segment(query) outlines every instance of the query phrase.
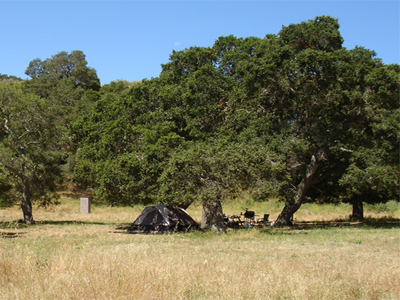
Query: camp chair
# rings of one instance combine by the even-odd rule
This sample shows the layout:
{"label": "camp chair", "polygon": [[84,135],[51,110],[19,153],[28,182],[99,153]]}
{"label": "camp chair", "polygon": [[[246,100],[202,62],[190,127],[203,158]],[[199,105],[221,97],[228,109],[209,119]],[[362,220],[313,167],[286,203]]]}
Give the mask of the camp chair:
{"label": "camp chair", "polygon": [[264,214],[263,218],[258,218],[257,220],[257,224],[259,225],[263,224],[264,225],[268,224],[269,220],[269,214]]}

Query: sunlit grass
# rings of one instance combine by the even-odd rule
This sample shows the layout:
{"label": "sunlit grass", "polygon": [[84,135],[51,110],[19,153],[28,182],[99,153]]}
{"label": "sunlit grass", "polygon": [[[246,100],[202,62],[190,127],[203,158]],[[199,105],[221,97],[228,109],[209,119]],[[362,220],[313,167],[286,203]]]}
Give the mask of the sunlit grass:
{"label": "sunlit grass", "polygon": [[0,262],[0,299],[222,299],[396,299],[400,294],[400,285],[398,252],[399,230],[334,229],[305,231],[279,230],[274,231],[250,230],[231,231],[222,235],[201,232],[177,235],[130,235],[112,232],[113,227],[108,225],[64,225],[58,227],[41,225],[14,239],[1,239]]}
{"label": "sunlit grass", "polygon": [[[132,222],[142,210],[140,206],[132,208],[93,204],[91,214],[80,214],[79,199],[62,198],[60,205],[46,209],[34,207],[35,226],[27,226],[17,221],[23,217],[18,207],[0,210],[0,299],[218,299],[400,299],[400,231],[398,222],[392,221],[383,229],[378,226],[346,223],[338,226],[319,226],[304,222],[317,221],[321,218],[326,221],[348,216],[352,209],[345,206],[318,207],[308,203],[299,212],[297,228],[275,228],[230,230],[224,234],[215,234],[208,232],[168,235],[130,235],[124,233],[124,228]],[[270,213],[274,216],[278,215],[280,202],[255,203],[249,208],[259,214]],[[240,213],[240,203],[225,203],[226,213]],[[188,208],[189,213],[198,221],[201,217],[201,205]],[[330,216],[333,212],[337,213],[334,219]]]}
{"label": "sunlit grass", "polygon": [[[35,206],[33,212],[35,220],[40,221],[52,220],[57,221],[67,221],[67,220],[99,222],[105,223],[132,222],[140,212],[144,209],[144,205],[137,205],[133,207],[114,207],[101,203],[92,203],[92,207],[91,214],[80,214],[80,208],[79,197],[74,197],[62,196],[59,205],[49,207],[44,209]],[[352,211],[352,206],[346,203],[334,204],[328,204],[304,203],[294,217],[295,221],[326,221],[342,219],[349,219]],[[258,202],[244,195],[243,199],[235,200],[229,200],[223,203],[223,210],[226,215],[230,215],[244,213],[246,208],[255,211],[256,215],[261,218],[265,214],[270,214],[270,220],[275,220],[283,208],[284,203],[275,199],[263,202]],[[400,217],[400,202],[390,201],[388,203],[380,204],[364,204],[364,214],[366,218],[373,218],[396,217]],[[0,209],[0,222],[15,222],[22,218],[22,213],[18,206]],[[192,204],[187,210],[192,217],[197,221],[201,221],[202,208],[200,204]]]}

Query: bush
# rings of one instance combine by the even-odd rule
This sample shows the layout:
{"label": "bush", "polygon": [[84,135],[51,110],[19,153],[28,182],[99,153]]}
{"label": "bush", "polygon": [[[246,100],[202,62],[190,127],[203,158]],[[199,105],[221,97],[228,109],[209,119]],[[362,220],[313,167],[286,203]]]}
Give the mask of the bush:
{"label": "bush", "polygon": [[365,205],[365,209],[376,213],[388,213],[392,215],[400,213],[400,203],[394,200],[391,200],[385,203],[371,204],[367,204]]}

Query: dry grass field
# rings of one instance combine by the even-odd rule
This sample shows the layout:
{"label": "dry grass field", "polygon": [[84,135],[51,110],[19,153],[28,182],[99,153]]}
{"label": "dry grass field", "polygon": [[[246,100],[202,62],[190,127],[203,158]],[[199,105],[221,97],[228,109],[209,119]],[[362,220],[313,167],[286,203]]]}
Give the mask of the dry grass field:
{"label": "dry grass field", "polygon": [[[208,232],[166,235],[125,235],[125,230],[141,211],[142,207],[130,208],[94,206],[91,214],[79,214],[79,201],[64,198],[58,206],[47,209],[35,208],[33,215],[38,224],[28,227],[18,222],[22,215],[18,207],[0,209],[0,299],[97,299],[101,300],[136,299],[400,299],[400,234],[398,209],[389,215],[375,210],[365,214],[371,217],[368,222],[357,224],[343,221],[350,212],[349,207],[327,208],[309,205],[302,208],[297,217],[297,226],[293,228],[275,228],[231,230],[224,234],[215,234]],[[256,212],[271,213],[272,220],[278,215],[279,208],[276,202],[259,206],[254,204]],[[192,207],[188,211],[196,219],[200,219],[201,207]],[[226,208],[227,213],[238,213],[242,207],[232,205]]]}

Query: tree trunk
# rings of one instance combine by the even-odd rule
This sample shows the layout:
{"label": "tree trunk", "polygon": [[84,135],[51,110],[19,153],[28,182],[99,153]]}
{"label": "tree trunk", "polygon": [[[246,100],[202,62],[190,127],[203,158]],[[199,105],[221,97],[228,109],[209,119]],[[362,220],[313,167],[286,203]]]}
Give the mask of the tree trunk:
{"label": "tree trunk", "polygon": [[32,211],[32,206],[30,198],[30,190],[29,183],[24,179],[22,182],[23,190],[22,195],[21,208],[23,212],[24,220],[25,224],[32,224],[34,223]]}
{"label": "tree trunk", "polygon": [[223,215],[222,206],[220,200],[216,200],[214,201],[208,202],[204,202],[203,205],[202,217],[201,226],[202,229],[210,229],[216,232],[224,232],[225,228],[223,220]]}
{"label": "tree trunk", "polygon": [[275,226],[289,226],[293,225],[293,216],[296,211],[300,208],[303,203],[308,189],[312,183],[313,177],[319,165],[318,161],[317,154],[312,154],[311,161],[307,167],[302,179],[297,189],[297,193],[293,202],[287,200],[285,206],[275,222]]}
{"label": "tree trunk", "polygon": [[362,197],[360,196],[355,196],[352,200],[353,209],[351,219],[353,221],[361,221],[364,219],[363,214],[363,206]]}
{"label": "tree trunk", "polygon": [[278,217],[275,223],[275,226],[292,226],[293,224],[293,216],[296,211],[300,208],[301,204],[302,203],[294,202],[296,203],[288,204],[290,203],[285,204],[285,205],[282,211]]}

